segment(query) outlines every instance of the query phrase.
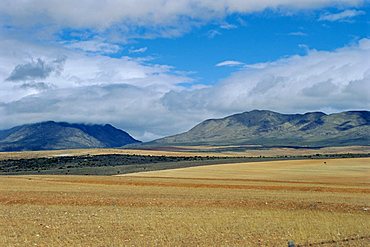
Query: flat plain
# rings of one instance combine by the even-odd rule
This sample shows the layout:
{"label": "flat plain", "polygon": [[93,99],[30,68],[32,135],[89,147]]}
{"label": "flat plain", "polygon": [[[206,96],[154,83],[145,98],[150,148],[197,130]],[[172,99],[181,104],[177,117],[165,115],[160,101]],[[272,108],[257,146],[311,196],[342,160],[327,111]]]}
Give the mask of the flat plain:
{"label": "flat plain", "polygon": [[355,159],[297,160],[215,165],[159,171],[136,173],[123,176],[0,176],[0,246],[197,246],[287,246],[288,241],[292,240],[300,246],[370,246],[370,158],[357,158]]}

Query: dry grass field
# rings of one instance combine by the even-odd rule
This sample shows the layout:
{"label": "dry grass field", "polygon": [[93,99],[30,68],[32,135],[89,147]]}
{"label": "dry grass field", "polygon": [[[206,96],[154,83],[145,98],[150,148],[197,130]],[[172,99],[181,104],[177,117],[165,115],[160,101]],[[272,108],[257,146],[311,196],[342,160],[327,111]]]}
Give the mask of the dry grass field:
{"label": "dry grass field", "polygon": [[302,246],[370,246],[370,158],[353,159],[282,161],[218,165],[131,174],[124,176],[0,176],[0,246],[198,246],[286,246],[289,239]]}

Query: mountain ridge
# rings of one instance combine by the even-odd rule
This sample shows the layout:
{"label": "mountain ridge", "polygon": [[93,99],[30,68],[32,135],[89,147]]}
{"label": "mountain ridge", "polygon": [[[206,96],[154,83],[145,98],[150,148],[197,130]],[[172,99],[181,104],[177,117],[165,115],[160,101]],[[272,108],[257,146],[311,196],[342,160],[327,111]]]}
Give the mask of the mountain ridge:
{"label": "mountain ridge", "polygon": [[326,114],[322,112],[309,112],[302,114],[282,114],[277,112],[266,110],[254,110],[235,114],[219,119],[208,119],[198,124],[188,131],[183,133],[155,140],[149,144],[160,145],[247,145],[280,146],[330,146],[363,145],[370,145],[370,111],[349,111],[330,114]]}
{"label": "mountain ridge", "polygon": [[22,125],[5,130],[0,130],[0,151],[47,150],[86,148],[103,148],[120,147],[128,144],[139,143],[141,142],[132,137],[126,132],[116,128],[109,124],[102,125],[94,124],[84,124],[50,121],[46,121],[42,122]]}

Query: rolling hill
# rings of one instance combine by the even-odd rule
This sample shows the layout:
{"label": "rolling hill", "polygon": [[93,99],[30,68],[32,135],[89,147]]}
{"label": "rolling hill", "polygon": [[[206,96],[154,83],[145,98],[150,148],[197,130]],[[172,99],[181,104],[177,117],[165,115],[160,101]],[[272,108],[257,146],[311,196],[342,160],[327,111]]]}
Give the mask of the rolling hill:
{"label": "rolling hill", "polygon": [[88,148],[103,148],[120,147],[129,144],[140,143],[127,133],[108,124],[104,125],[96,125],[74,124],[62,122],[47,121],[49,122],[44,122],[19,126],[6,130],[0,131],[0,151],[12,151],[35,150],[48,150],[65,149]]}
{"label": "rolling hill", "polygon": [[365,145],[370,145],[370,111],[351,111],[332,114],[327,114],[320,112],[311,112],[304,114],[281,114],[276,112],[263,110],[254,110],[252,111],[233,115],[220,119],[209,119],[197,125],[187,132],[180,134],[156,140],[150,143],[153,145],[244,145],[281,146],[317,147],[328,146]]}

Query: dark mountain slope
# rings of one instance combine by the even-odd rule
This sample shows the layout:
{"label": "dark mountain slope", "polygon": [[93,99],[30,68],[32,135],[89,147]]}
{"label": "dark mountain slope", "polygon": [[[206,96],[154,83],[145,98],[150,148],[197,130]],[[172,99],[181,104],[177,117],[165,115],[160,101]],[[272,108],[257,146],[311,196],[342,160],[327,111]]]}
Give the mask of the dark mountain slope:
{"label": "dark mountain slope", "polygon": [[0,151],[36,150],[70,149],[81,148],[99,148],[120,147],[125,145],[140,142],[133,138],[127,133],[121,130],[117,129],[110,125],[89,125],[79,124],[59,123],[51,121],[45,122],[18,126],[8,130],[4,130],[0,132]]}

